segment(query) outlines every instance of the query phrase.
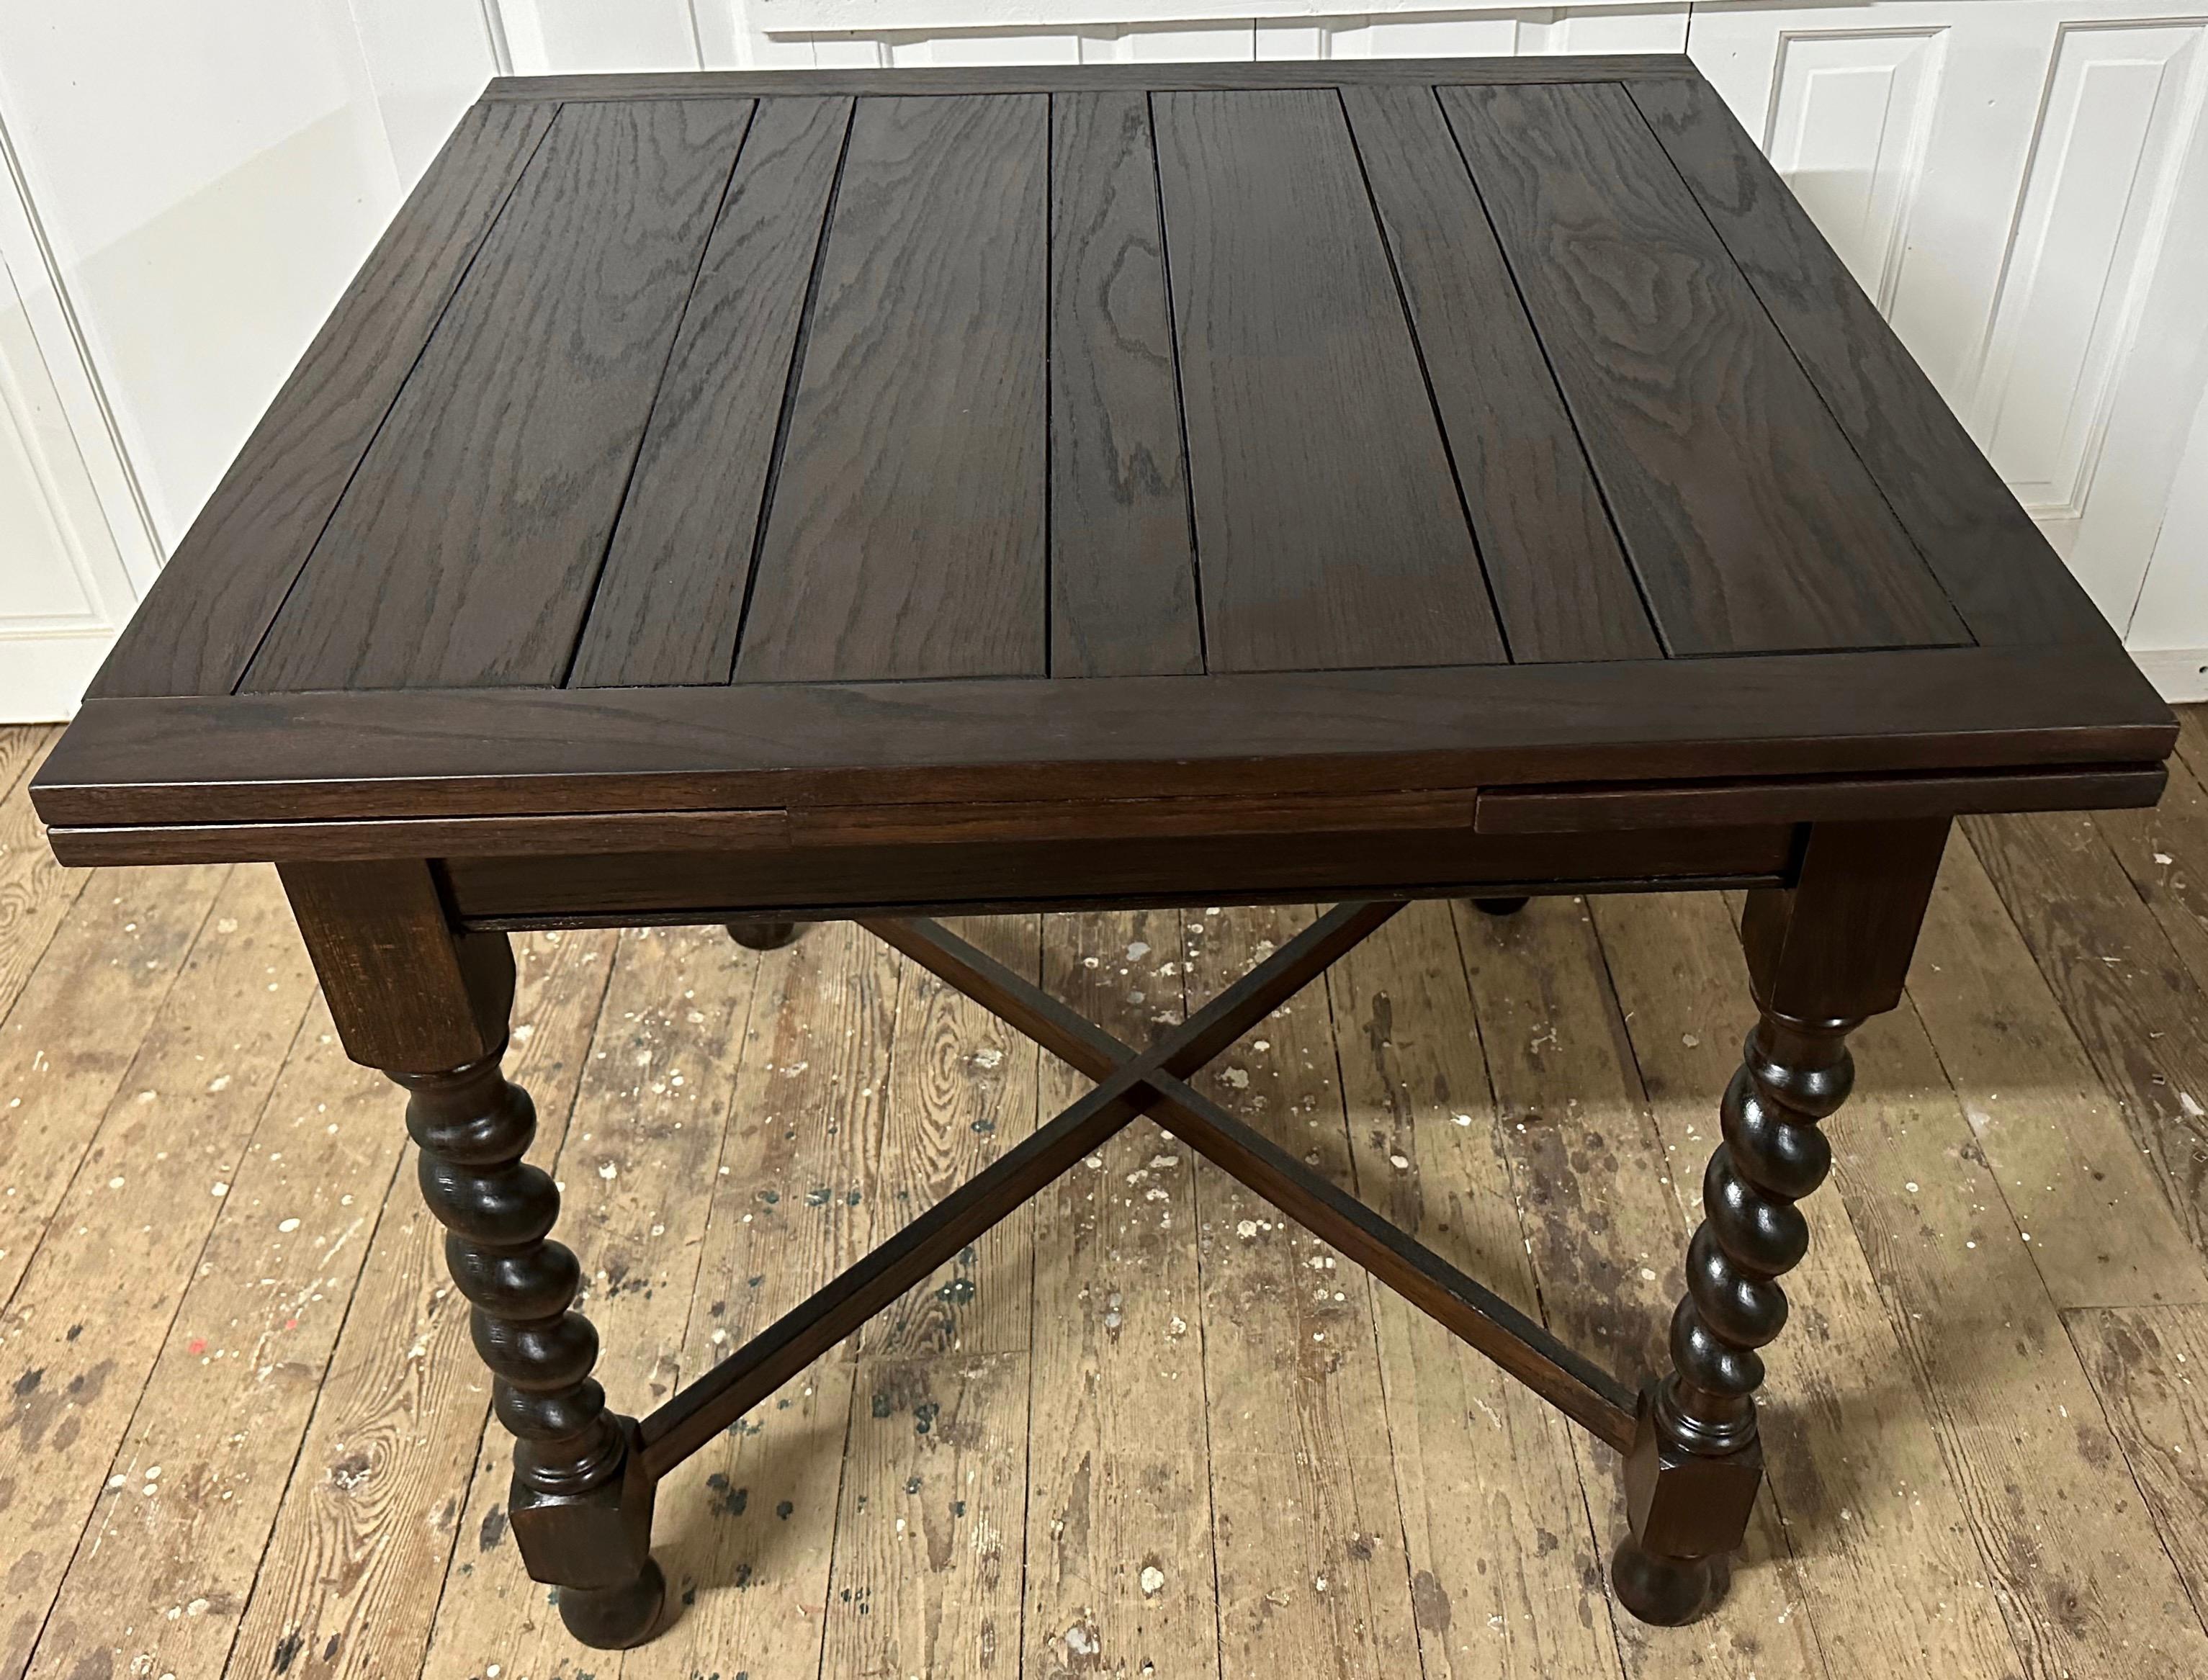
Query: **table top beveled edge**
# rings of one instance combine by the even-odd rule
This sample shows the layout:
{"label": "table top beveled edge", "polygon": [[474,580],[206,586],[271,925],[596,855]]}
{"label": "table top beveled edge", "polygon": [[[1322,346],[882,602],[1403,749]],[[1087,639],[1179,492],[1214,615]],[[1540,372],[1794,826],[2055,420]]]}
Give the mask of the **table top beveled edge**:
{"label": "table top beveled edge", "polygon": [[495,77],[485,85],[483,103],[761,97],[777,95],[956,95],[1124,90],[1194,92],[1324,87],[1377,83],[1460,85],[1544,83],[1696,77],[1701,74],[1686,54],[1650,53],[1348,60],[1191,61],[1112,64],[1051,64],[609,72]]}
{"label": "table top beveled edge", "polygon": [[2111,638],[2106,645],[1773,656],[1744,658],[1216,676],[775,685],[628,689],[394,690],[90,701],[33,781],[39,815],[55,828],[440,819],[900,804],[981,804],[1020,799],[1347,796],[1411,789],[2135,766],[2168,756],[2175,720]]}

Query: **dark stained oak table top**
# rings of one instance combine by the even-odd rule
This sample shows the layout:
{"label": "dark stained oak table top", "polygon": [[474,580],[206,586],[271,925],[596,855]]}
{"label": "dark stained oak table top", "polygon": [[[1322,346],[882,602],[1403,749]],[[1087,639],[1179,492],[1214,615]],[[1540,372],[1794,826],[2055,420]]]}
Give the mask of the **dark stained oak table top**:
{"label": "dark stained oak table top", "polygon": [[465,117],[273,405],[124,635],[35,789],[62,854],[78,861],[582,853],[1159,832],[1340,831],[1394,823],[1527,833],[2100,803],[2151,798],[2173,724],[2078,586],[1716,95],[1682,57],[549,78],[495,82]]}

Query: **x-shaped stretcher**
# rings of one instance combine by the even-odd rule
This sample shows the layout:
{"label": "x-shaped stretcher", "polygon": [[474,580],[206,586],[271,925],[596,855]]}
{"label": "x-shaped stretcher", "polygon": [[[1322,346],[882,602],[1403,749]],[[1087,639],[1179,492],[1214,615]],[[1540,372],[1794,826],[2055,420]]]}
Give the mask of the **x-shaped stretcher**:
{"label": "x-shaped stretcher", "polygon": [[1082,1098],[639,1422],[639,1471],[658,1479],[915,1285],[1143,1113],[1489,1357],[1592,1434],[1623,1452],[1635,1436],[1635,1396],[1518,1310],[1185,1083],[1396,913],[1401,901],[1337,905],[1147,1050],[1137,1050],[929,919],[865,919],[861,925],[1096,1083]]}

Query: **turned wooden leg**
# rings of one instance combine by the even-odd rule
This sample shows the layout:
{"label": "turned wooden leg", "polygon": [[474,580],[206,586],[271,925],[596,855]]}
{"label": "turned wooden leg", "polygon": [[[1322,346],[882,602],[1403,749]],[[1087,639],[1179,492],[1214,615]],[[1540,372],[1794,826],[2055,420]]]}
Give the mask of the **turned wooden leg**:
{"label": "turned wooden leg", "polygon": [[794,943],[800,937],[801,927],[795,922],[755,919],[734,921],[726,925],[727,931],[737,944],[747,948],[762,951],[780,949]]}
{"label": "turned wooden leg", "polygon": [[1825,1179],[1832,1149],[1820,1125],[1846,1101],[1854,1076],[1845,1037],[1863,1019],[1897,1003],[1948,826],[1939,822],[1821,825],[1810,836],[1796,887],[1752,893],[1742,933],[1760,1016],[1721,1104],[1722,1137],[1702,1179],[1704,1217],[1688,1245],[1685,1292],[1670,1326],[1671,1372],[1645,1388],[1625,1475],[1629,1531],[1613,1556],[1612,1582],[1619,1601],[1640,1620],[1669,1625],[1692,1621],[1711,1605],[1720,1580],[1718,1564],[1744,1539],[1763,1472],[1755,1396],[1765,1377],[1759,1350],[1776,1338],[1787,1319],[1788,1300],[1778,1281],[1806,1255],[1809,1227],[1797,1204]]}
{"label": "turned wooden leg", "polygon": [[522,1159],[536,1130],[533,1106],[525,1090],[504,1078],[496,1055],[447,1072],[392,1075],[408,1090],[407,1127],[420,1148],[419,1179],[425,1202],[447,1230],[446,1260],[456,1285],[471,1304],[471,1338],[494,1377],[494,1409],[517,1443],[507,1515],[532,1576],[560,1585],[559,1610],[571,1633],[590,1646],[616,1649],[640,1643],[656,1629],[666,1584],[649,1551],[654,1487],[638,1467],[633,1422],[608,1412],[602,1387],[590,1376],[599,1348],[595,1329],[571,1306],[581,1280],[576,1257],[549,1237],[560,1203],[550,1175]]}
{"label": "turned wooden leg", "polygon": [[581,1278],[574,1254],[549,1238],[560,1201],[550,1175],[524,1160],[536,1128],[530,1096],[501,1071],[513,985],[513,957],[505,936],[461,932],[450,926],[429,867],[417,862],[285,866],[281,874],[349,1055],[386,1071],[408,1091],[407,1126],[419,1149],[419,1181],[427,1204],[446,1229],[447,1264],[471,1307],[472,1341],[494,1377],[494,1409],[517,1441],[507,1520],[531,1577],[558,1587],[561,1616],[575,1638],[602,1649],[635,1646],[654,1633],[664,1604],[664,1581],[649,1551],[655,1485],[642,1467],[633,1420],[611,1413],[591,1372],[599,1346],[592,1326],[571,1307]]}

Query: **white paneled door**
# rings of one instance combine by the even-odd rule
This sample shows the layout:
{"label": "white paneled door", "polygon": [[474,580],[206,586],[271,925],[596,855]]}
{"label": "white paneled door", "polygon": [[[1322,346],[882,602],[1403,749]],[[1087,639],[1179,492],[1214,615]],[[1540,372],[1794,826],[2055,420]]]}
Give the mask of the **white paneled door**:
{"label": "white paneled door", "polygon": [[0,721],[56,719],[68,716],[153,573],[154,550],[64,301],[55,285],[39,231],[20,188],[12,147],[0,132]]}
{"label": "white paneled door", "polygon": [[2208,373],[2208,16],[2140,15],[2140,7],[2058,0],[1894,0],[1838,7],[1697,6],[1692,24],[1692,54],[1761,144],[2103,609],[2139,646],[2208,645],[2208,615],[2187,624],[2141,621],[2150,563],[2208,567],[2208,555],[2156,552]]}
{"label": "white paneled door", "polygon": [[[322,105],[359,97],[345,135],[379,129],[397,183],[411,183],[485,75],[497,72],[1687,51],[1712,78],[2165,693],[2208,698],[2208,0],[2158,11],[2142,0],[1860,0],[1847,5],[1731,0],[1554,7],[1377,0],[1349,12],[1336,0],[285,0],[277,16],[314,49]],[[226,357],[218,339],[240,324],[219,311],[177,341],[213,421],[195,435],[140,416],[139,365],[111,346],[142,346],[147,335],[101,313],[130,306],[120,295],[86,298],[87,320],[73,322],[47,279],[36,218],[11,167],[0,204],[0,719],[62,716],[152,570],[156,547],[135,483],[159,489],[159,527],[172,538],[190,511],[172,487],[201,484],[267,396],[269,320],[304,333],[326,307],[333,270],[303,262],[295,277],[240,255],[260,338]],[[387,191],[351,141],[321,201],[339,206],[344,239],[362,243],[388,212]],[[209,69],[201,121],[234,126],[238,89]],[[207,370],[236,365],[238,390],[208,389]],[[196,72],[162,52],[164,85]]]}

